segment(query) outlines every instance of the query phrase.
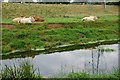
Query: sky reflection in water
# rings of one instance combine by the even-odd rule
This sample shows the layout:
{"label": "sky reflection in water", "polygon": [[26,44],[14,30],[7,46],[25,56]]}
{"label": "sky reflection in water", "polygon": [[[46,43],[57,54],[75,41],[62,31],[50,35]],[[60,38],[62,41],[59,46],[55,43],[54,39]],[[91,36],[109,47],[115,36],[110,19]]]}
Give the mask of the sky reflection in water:
{"label": "sky reflection in water", "polygon": [[[12,67],[14,62],[17,65],[19,65],[19,61],[20,62],[23,60],[28,60],[33,64],[35,68],[39,68],[42,75],[44,76],[48,76],[55,75],[61,72],[70,72],[73,68],[75,72],[76,71],[80,71],[83,70],[83,69],[92,73],[93,73],[93,68],[92,64],[94,63],[94,73],[96,73],[97,69],[97,64],[99,61],[98,67],[98,71],[103,72],[111,71],[115,65],[116,68],[118,65],[118,44],[115,44],[111,45],[104,45],[98,46],[98,47],[114,49],[114,51],[108,52],[106,52],[100,53],[100,56],[98,60],[98,53],[96,49],[83,49],[71,51],[57,52],[56,52],[52,54],[43,54],[37,55],[33,58],[31,57],[21,58],[17,58],[2,60],[2,66],[4,66],[4,64],[12,65]],[[93,53],[93,63],[92,60],[92,51]]]}

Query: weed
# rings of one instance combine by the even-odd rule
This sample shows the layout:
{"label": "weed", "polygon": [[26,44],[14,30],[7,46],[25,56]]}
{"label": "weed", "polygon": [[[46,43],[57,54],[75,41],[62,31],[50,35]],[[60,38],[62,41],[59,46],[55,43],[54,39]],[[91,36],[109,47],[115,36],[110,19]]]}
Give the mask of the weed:
{"label": "weed", "polygon": [[22,61],[19,67],[17,66],[15,65],[17,64],[13,64],[13,68],[10,64],[10,66],[6,65],[5,66],[2,70],[1,75],[2,73],[2,79],[23,79],[28,78],[26,79],[33,78],[40,78],[43,76],[41,76],[39,71],[39,75],[35,75],[35,73],[36,69],[33,68],[33,64],[32,66],[29,61]]}

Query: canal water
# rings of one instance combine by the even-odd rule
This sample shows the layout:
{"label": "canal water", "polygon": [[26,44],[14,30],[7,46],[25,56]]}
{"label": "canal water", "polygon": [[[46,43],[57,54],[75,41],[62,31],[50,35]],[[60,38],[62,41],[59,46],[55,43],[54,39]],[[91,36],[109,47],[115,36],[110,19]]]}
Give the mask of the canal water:
{"label": "canal water", "polygon": [[[118,44],[113,44],[111,45],[101,45],[97,47],[94,49],[82,49],[70,51],[57,52],[49,54],[43,54],[35,55],[35,57],[18,58],[7,59],[1,60],[2,64],[2,68],[4,68],[5,65],[9,65],[13,66],[13,64],[16,64],[18,67],[20,63],[21,62],[25,60],[31,61],[29,62],[32,64],[33,64],[35,69],[39,68],[41,75],[47,77],[60,76],[58,77],[62,76],[67,73],[72,71],[73,69],[75,72],[84,71],[82,70],[89,72],[93,74],[100,73],[108,73],[113,70],[113,67],[118,67],[118,57],[119,53]],[[99,49],[104,49],[104,51],[99,51]],[[37,69],[36,72],[37,74]]]}

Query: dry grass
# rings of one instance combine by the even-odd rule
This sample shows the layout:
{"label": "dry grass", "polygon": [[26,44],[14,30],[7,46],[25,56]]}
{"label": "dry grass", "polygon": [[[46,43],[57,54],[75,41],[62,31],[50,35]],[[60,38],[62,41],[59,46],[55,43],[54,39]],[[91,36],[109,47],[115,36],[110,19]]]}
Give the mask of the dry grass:
{"label": "dry grass", "polygon": [[84,16],[95,15],[99,16],[108,15],[118,15],[118,6],[111,5],[107,5],[106,12],[104,9],[103,5],[86,5],[70,4],[42,4],[26,3],[2,3],[2,17],[7,18],[12,18],[20,16],[29,16],[33,15],[41,17],[59,17],[70,16],[68,17],[75,16]]}

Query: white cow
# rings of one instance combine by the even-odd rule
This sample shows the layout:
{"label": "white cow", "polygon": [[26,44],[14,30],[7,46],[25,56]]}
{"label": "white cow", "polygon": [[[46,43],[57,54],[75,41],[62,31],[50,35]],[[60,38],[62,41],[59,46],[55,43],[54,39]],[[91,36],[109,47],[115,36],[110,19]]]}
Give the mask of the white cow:
{"label": "white cow", "polygon": [[90,17],[86,17],[82,18],[82,21],[94,21],[98,19],[97,16],[88,16]]}
{"label": "white cow", "polygon": [[19,23],[31,23],[35,21],[35,19],[34,18],[30,16],[29,18],[21,18],[19,21]]}
{"label": "white cow", "polygon": [[19,18],[15,18],[11,21],[15,22],[19,22],[21,19],[22,18],[24,17],[17,17]]}

